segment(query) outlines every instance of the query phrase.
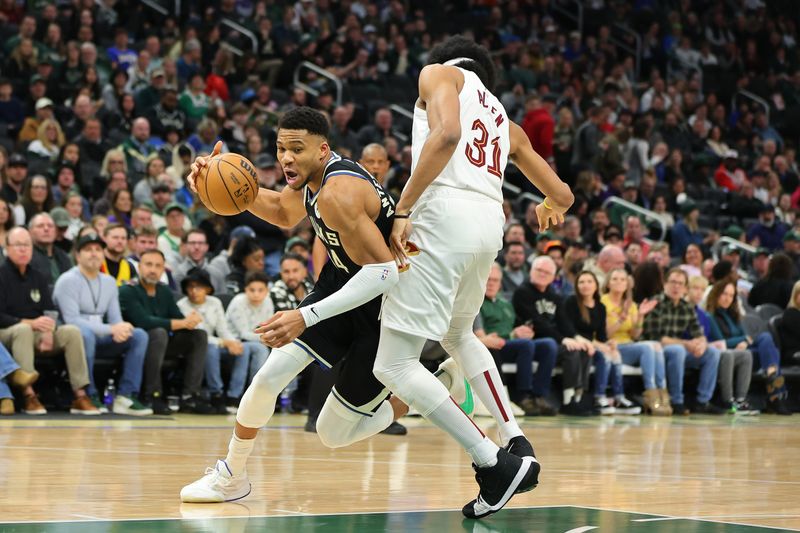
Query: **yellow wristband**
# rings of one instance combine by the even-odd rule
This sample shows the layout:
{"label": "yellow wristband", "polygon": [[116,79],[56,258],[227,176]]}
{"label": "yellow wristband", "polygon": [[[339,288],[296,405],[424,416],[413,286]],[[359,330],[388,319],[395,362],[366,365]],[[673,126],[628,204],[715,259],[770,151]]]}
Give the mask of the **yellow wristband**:
{"label": "yellow wristband", "polygon": [[550,210],[554,209],[549,205],[548,206],[547,198],[545,197],[542,203],[545,208],[549,210]]}

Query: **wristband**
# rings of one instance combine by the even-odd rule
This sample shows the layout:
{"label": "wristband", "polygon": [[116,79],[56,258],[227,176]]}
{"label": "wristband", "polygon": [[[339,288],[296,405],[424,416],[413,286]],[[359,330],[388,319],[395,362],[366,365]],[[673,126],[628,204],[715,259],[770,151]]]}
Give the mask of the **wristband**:
{"label": "wristband", "polygon": [[542,204],[545,208],[549,210],[553,210],[553,208],[549,205],[548,204],[548,199],[549,198],[545,197],[542,203]]}
{"label": "wristband", "polygon": [[411,212],[410,212],[406,214],[395,214],[395,217],[393,218],[400,219],[406,219],[410,218]]}

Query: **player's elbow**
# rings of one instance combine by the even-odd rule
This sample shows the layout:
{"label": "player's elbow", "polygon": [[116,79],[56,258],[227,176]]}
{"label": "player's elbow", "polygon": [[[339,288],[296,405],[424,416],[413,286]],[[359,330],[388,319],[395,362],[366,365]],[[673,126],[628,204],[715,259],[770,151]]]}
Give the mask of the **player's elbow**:
{"label": "player's elbow", "polygon": [[574,203],[574,195],[570,189],[569,186],[562,182],[562,185],[559,189],[558,194],[552,200],[560,206],[569,207]]}

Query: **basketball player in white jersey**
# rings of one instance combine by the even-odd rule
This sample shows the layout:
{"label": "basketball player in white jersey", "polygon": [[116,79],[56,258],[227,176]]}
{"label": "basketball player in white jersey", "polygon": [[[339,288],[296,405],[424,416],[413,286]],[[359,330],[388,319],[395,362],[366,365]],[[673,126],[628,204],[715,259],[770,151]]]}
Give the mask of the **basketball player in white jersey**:
{"label": "basketball player in white jersey", "polygon": [[[381,336],[375,363],[375,375],[402,400],[455,438],[472,457],[481,493],[463,508],[464,515],[476,519],[500,510],[514,493],[535,489],[540,468],[531,447],[516,422],[492,356],[471,330],[483,300],[487,278],[502,241],[504,218],[502,208],[502,178],[509,157],[547,197],[536,209],[541,230],[563,221],[563,215],[574,200],[571,191],[532,148],[522,128],[510,121],[500,101],[491,93],[495,77],[493,63],[487,50],[470,40],[456,36],[433,48],[419,79],[419,98],[415,104],[412,142],[413,164],[410,178],[398,202],[390,245],[401,266],[400,281],[386,293],[382,314]],[[440,341],[499,424],[501,442],[507,448],[499,448],[463,413],[442,384],[420,364],[419,357],[426,338]],[[413,243],[414,255],[406,253],[406,243]]]}

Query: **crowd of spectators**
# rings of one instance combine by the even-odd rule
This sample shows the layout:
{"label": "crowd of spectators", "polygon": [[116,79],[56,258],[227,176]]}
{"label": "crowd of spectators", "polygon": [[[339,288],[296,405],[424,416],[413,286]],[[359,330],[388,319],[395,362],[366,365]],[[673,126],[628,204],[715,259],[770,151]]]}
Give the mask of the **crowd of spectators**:
{"label": "crowd of spectators", "polygon": [[[790,1],[732,0],[585,1],[581,26],[566,14],[573,2],[542,0],[454,1],[340,0],[177,2],[166,16],[137,1],[0,2],[0,340],[2,414],[20,409],[31,414],[47,412],[35,389],[37,360],[64,352],[75,413],[94,414],[104,409],[135,415],[170,412],[165,396],[175,390],[182,410],[202,413],[235,411],[239,395],[269,351],[251,335],[246,319],[293,307],[306,294],[325,257],[308,223],[286,232],[248,213],[223,218],[207,211],[185,184],[191,162],[218,142],[253,161],[262,187],[280,190],[283,176],[274,156],[277,117],[294,106],[311,105],[330,117],[332,149],[361,163],[398,196],[412,168],[408,114],[416,98],[416,79],[430,49],[448,34],[463,33],[492,50],[498,75],[496,91],[511,118],[522,125],[534,147],[572,187],[577,199],[562,227],[540,233],[530,196],[508,193],[506,238],[476,331],[502,362],[517,362],[517,374],[507,384],[526,414],[553,414],[552,374],[561,369],[563,412],[584,415],[590,402],[598,413],[637,411],[623,388],[623,365],[641,366],[644,410],[657,414],[689,411],[683,392],[683,368],[700,368],[694,410],[751,412],[749,374],[760,367],[769,410],[786,413],[787,388],[781,367],[797,363],[800,256],[800,172],[796,158],[800,119],[800,75],[796,16]],[[124,355],[113,403],[102,404],[105,383],[95,384],[95,361]],[[745,320],[761,303],[787,309],[770,334],[750,334]],[[504,181],[536,194],[511,165]],[[690,291],[704,282],[713,286],[695,300]],[[176,360],[183,372],[163,372]]]}

